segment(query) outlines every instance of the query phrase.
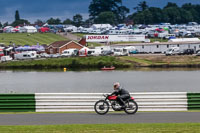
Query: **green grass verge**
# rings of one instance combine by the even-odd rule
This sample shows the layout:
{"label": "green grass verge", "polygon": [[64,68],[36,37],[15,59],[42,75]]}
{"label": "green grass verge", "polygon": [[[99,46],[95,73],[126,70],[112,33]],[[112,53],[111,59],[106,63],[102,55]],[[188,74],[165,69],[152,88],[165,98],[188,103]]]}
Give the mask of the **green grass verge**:
{"label": "green grass verge", "polygon": [[91,42],[87,43],[88,48],[89,47],[92,47],[103,46],[103,44]]}
{"label": "green grass verge", "polygon": [[72,133],[118,133],[198,133],[200,130],[200,123],[171,123],[169,124],[82,124],[62,125],[45,125],[35,126],[37,125],[31,126],[0,126],[0,131],[3,133],[11,133],[9,132],[16,133],[20,132],[27,133],[53,133],[51,132],[59,133],[63,133],[67,132]]}
{"label": "green grass verge", "polygon": [[79,33],[72,33],[75,35],[81,38],[87,35],[93,35],[91,34]]}
{"label": "green grass verge", "polygon": [[121,59],[119,60],[123,60],[128,62],[132,62],[134,64],[138,64],[144,66],[152,65],[153,64],[152,61],[144,59],[140,59],[136,57],[124,56],[119,58]]}
{"label": "green grass verge", "polygon": [[151,43],[152,42],[157,42],[155,41],[162,42],[168,42],[168,39],[155,38],[150,38]]}
{"label": "green grass verge", "polygon": [[160,55],[162,56],[148,55],[144,55],[142,56],[138,55],[136,56],[129,56],[119,57],[120,60],[124,60],[123,61],[132,63],[133,65],[149,67],[151,66],[158,67],[166,66],[173,67],[173,66],[178,67],[196,67],[196,68],[200,66],[200,62],[199,64],[200,58],[196,56],[168,56]]}
{"label": "green grass verge", "polygon": [[50,44],[56,41],[60,41],[65,40],[67,39],[59,35],[51,33],[31,33],[33,34],[27,33],[1,33],[0,36],[0,43],[7,45],[9,45],[15,43],[17,45],[36,45],[37,43],[42,44]]}
{"label": "green grass verge", "polygon": [[90,68],[97,69],[101,68],[105,66],[110,67],[110,66],[114,66],[117,68],[126,68],[130,67],[130,65],[129,63],[125,63],[119,60],[115,57],[109,56],[101,56],[97,57],[81,57],[63,58],[59,58],[40,60],[36,60],[18,61],[8,62],[4,63],[0,63],[0,68],[4,69],[8,68],[19,69],[44,69],[59,68],[63,68],[65,67],[69,69],[79,69]]}
{"label": "green grass verge", "polygon": [[6,62],[0,63],[0,69],[27,69],[32,70],[30,69],[45,70],[66,68],[69,70],[98,70],[103,67],[105,66],[110,67],[110,66],[114,66],[118,69],[129,69],[129,70],[136,67],[140,67],[163,68],[167,67],[168,68],[178,67],[193,68],[200,68],[200,57],[192,56],[164,56],[144,55],[142,56],[138,55],[136,56],[128,56],[116,57],[112,56],[84,57],[80,57],[60,58],[56,58],[36,60],[16,61]]}

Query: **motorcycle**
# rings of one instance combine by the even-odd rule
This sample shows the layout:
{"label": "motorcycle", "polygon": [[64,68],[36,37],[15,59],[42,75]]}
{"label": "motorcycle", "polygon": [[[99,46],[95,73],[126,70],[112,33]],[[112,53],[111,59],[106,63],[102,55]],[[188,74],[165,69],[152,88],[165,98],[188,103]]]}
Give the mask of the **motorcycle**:
{"label": "motorcycle", "polygon": [[102,96],[106,97],[105,98],[104,100],[100,100],[95,103],[94,108],[96,113],[102,115],[107,114],[110,108],[110,105],[114,111],[125,111],[125,113],[130,114],[135,114],[137,112],[138,108],[138,106],[133,97],[131,97],[128,99],[124,101],[125,105],[125,108],[122,108],[118,102],[117,100],[117,96],[112,96],[107,94]]}

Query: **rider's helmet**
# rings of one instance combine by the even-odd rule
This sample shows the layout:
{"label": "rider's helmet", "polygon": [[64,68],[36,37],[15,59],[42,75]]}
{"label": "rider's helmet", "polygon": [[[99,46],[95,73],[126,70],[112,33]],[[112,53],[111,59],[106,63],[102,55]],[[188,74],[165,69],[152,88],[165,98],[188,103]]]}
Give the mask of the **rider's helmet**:
{"label": "rider's helmet", "polygon": [[114,86],[114,90],[118,90],[120,86],[120,83],[119,82],[115,82],[113,88]]}

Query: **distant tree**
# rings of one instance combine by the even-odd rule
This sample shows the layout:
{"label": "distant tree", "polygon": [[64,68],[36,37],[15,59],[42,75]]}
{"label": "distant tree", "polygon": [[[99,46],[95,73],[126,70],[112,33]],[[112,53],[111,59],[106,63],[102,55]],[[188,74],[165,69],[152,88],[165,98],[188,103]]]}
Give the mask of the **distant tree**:
{"label": "distant tree", "polygon": [[2,26],[3,26],[1,22],[0,23],[0,28],[2,28]]}
{"label": "distant tree", "polygon": [[15,21],[20,20],[20,17],[19,12],[20,11],[16,10],[15,17]]}
{"label": "distant tree", "polygon": [[138,12],[143,11],[147,9],[148,9],[148,5],[147,5],[146,1],[143,1],[139,3],[137,7],[134,7],[134,9],[138,11]]}
{"label": "distant tree", "polygon": [[9,25],[8,21],[7,23],[6,21],[3,25],[3,27],[5,27]]}
{"label": "distant tree", "polygon": [[73,24],[73,21],[72,20],[67,18],[67,19],[63,21],[63,24]]}
{"label": "distant tree", "polygon": [[182,8],[186,10],[190,10],[196,7],[194,6],[190,3],[186,3],[182,5]]}
{"label": "distant tree", "polygon": [[135,23],[154,24],[164,22],[166,22],[174,24],[178,24],[187,23],[193,21],[199,23],[200,23],[200,6],[199,4],[193,5],[190,3],[183,4],[182,7],[177,6],[177,4],[176,3],[168,2],[166,6],[163,9],[155,7],[148,7],[148,6],[145,1],[141,2],[140,2],[137,7],[133,8],[137,10],[137,12],[135,12],[131,15],[128,16],[128,19],[132,19],[134,22]]}
{"label": "distant tree", "polygon": [[24,19],[22,19],[14,21],[11,25],[15,27],[15,26],[24,25],[30,24],[30,22],[29,21]]}
{"label": "distant tree", "polygon": [[134,14],[133,20],[135,24],[149,24],[153,23],[153,17],[152,13],[148,10],[145,10],[145,11]]}
{"label": "distant tree", "polygon": [[124,6],[122,6],[122,0],[92,0],[92,1],[89,6],[89,8],[90,18],[94,20],[95,19],[99,16],[100,13],[105,12],[113,12],[115,16],[117,19],[117,21],[122,21],[125,17],[128,12],[129,14],[129,9]]}
{"label": "distant tree", "polygon": [[39,26],[45,25],[44,24],[44,22],[42,20],[38,19],[33,23],[35,24]]}
{"label": "distant tree", "polygon": [[182,21],[180,9],[177,7],[174,6],[166,8],[163,10],[163,14],[165,15],[164,21],[167,22],[174,24],[175,24],[179,23],[178,24],[183,23],[180,21]]}
{"label": "distant tree", "polygon": [[89,27],[94,23],[94,19],[93,21],[90,17],[89,19],[87,19],[83,22],[83,26],[85,27]]}
{"label": "distant tree", "polygon": [[75,14],[77,15],[73,16],[73,21],[74,25],[78,27],[81,26],[83,18],[80,14]]}
{"label": "distant tree", "polygon": [[50,24],[61,24],[61,20],[59,18],[55,19],[53,18],[51,18],[47,20],[47,23]]}
{"label": "distant tree", "polygon": [[94,22],[100,24],[106,24],[104,23],[108,24],[107,23],[112,25],[116,24],[116,18],[113,12],[104,12],[100,13],[96,19],[95,18]]}
{"label": "distant tree", "polygon": [[55,24],[61,24],[61,21],[58,17],[55,22],[57,23]]}
{"label": "distant tree", "polygon": [[181,20],[179,21],[182,21],[178,23],[187,23],[193,21],[195,19],[192,13],[192,12],[189,11],[182,8],[180,10]]}
{"label": "distant tree", "polygon": [[122,7],[119,7],[117,13],[119,15],[115,15],[117,20],[118,20],[119,23],[123,23],[126,18],[126,15],[131,11],[129,9],[124,6],[120,6]]}
{"label": "distant tree", "polygon": [[187,3],[182,5],[182,9],[183,9],[188,12],[187,17],[186,14],[184,15],[183,13],[184,16],[182,17],[186,17],[189,19],[187,19],[188,21],[187,22],[191,21],[195,21],[199,23],[200,23],[200,5],[192,5],[191,3]]}
{"label": "distant tree", "polygon": [[177,4],[176,3],[168,2],[166,6],[163,8],[167,8],[172,7],[178,8]]}
{"label": "distant tree", "polygon": [[162,10],[162,9],[155,7],[150,7],[148,10],[151,12],[152,16],[152,24],[159,23],[163,22],[164,18],[164,16]]}

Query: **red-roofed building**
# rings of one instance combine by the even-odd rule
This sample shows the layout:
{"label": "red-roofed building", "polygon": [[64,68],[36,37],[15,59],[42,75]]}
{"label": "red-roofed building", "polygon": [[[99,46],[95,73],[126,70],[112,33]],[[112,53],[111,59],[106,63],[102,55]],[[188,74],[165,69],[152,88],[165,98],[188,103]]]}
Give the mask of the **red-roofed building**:
{"label": "red-roofed building", "polygon": [[63,51],[67,49],[68,49],[74,48],[79,50],[84,47],[80,44],[74,41],[70,41],[68,40],[66,41],[57,41],[49,45],[46,49],[46,53],[50,54],[54,54],[58,53],[61,54],[62,52]]}

